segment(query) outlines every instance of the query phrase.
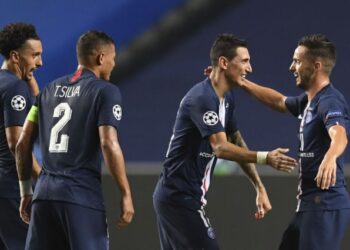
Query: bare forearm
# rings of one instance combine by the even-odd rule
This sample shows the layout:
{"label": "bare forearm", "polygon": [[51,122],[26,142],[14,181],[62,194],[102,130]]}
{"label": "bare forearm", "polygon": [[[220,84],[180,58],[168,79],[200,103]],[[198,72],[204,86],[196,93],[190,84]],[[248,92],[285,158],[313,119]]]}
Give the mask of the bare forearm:
{"label": "bare forearm", "polygon": [[37,96],[39,93],[40,92],[38,84],[35,78],[36,77],[32,77],[30,81],[28,81],[28,85],[31,92],[33,96]]}
{"label": "bare forearm", "polygon": [[123,154],[120,147],[118,143],[114,142],[109,142],[104,145],[102,145],[102,149],[105,161],[105,163],[108,168],[109,169],[112,176],[116,182],[120,191],[123,195],[131,195],[130,187],[128,181],[126,174],[125,168],[125,164]]}
{"label": "bare forearm", "polygon": [[245,80],[243,85],[240,86],[246,91],[251,94],[258,100],[271,108],[276,110],[280,112],[287,112],[287,109],[285,105],[285,101],[286,97],[280,93],[270,88],[264,87],[254,83],[248,80]]}
{"label": "bare forearm", "polygon": [[240,163],[256,163],[257,157],[257,153],[244,148],[240,147],[228,142],[227,142],[217,145],[217,147],[213,149],[217,157],[222,159],[239,162]]}
{"label": "bare forearm", "polygon": [[347,145],[347,139],[346,134],[338,133],[335,132],[332,136],[331,134],[331,143],[329,148],[325,156],[327,157],[334,158],[338,158],[344,151]]}
{"label": "bare forearm", "polygon": [[[263,187],[263,185],[256,169],[256,165],[253,163],[240,163],[241,168],[252,183],[253,184],[255,188]],[[239,131],[236,132],[236,133],[231,136],[229,136],[229,141],[238,146],[243,148],[248,149],[248,147],[246,143],[241,135]]]}
{"label": "bare forearm", "polygon": [[31,178],[32,168],[32,162],[33,164],[32,157],[32,153],[31,155],[32,149],[28,142],[21,141],[17,144],[16,149],[16,163],[18,176],[19,180],[27,180]]}

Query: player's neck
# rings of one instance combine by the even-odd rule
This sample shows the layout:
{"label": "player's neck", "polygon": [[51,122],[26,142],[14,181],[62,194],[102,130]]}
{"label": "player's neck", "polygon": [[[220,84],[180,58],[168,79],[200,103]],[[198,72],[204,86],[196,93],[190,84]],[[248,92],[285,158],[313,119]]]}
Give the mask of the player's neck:
{"label": "player's neck", "polygon": [[20,79],[22,79],[21,73],[18,66],[16,65],[15,65],[9,61],[5,60],[2,65],[1,68],[1,69],[6,70],[12,73],[18,77]]}
{"label": "player's neck", "polygon": [[79,65],[77,70],[81,69],[84,70],[88,70],[92,72],[97,78],[101,78],[100,75],[101,77],[100,71],[93,67],[92,67],[85,65]]}
{"label": "player's neck", "polygon": [[213,70],[210,75],[209,78],[211,81],[211,83],[215,92],[219,98],[220,100],[224,98],[225,94],[229,89],[227,88],[228,84],[226,79],[222,73],[218,72],[218,70]]}
{"label": "player's neck", "polygon": [[330,80],[328,76],[318,76],[320,77],[316,77],[310,85],[311,86],[309,90],[306,91],[308,98],[309,102],[315,97],[317,93],[330,83]]}

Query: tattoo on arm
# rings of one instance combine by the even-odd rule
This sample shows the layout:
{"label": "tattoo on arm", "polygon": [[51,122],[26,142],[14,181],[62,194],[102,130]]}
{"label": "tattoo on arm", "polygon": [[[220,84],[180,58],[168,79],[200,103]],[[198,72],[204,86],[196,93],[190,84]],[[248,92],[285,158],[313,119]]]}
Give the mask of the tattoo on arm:
{"label": "tattoo on arm", "polygon": [[[253,184],[256,188],[257,187],[263,184],[262,183],[259,176],[254,163],[239,163],[239,164],[241,168],[242,169]],[[228,135],[228,141],[240,147],[247,148],[248,150],[248,147],[241,134],[240,131],[236,131],[234,134],[230,135]]]}

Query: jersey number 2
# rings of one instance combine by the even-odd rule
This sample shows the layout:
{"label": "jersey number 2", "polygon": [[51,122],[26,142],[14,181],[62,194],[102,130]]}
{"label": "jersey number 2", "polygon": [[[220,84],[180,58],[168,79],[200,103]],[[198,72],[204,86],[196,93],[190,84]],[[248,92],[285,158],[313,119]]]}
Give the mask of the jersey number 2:
{"label": "jersey number 2", "polygon": [[53,126],[51,130],[49,148],[49,152],[54,153],[66,153],[68,150],[69,136],[66,134],[62,134],[59,139],[59,136],[58,138],[59,133],[68,122],[71,119],[72,111],[68,103],[59,103],[54,110],[53,117],[60,117],[62,113],[64,113],[63,114],[60,120]]}

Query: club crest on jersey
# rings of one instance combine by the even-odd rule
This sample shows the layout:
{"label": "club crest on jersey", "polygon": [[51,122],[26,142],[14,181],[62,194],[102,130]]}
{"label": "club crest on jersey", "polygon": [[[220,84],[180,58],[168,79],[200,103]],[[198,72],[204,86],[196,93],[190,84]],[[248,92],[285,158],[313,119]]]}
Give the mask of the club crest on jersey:
{"label": "club crest on jersey", "polygon": [[312,119],[312,112],[308,110],[305,117],[305,123],[309,123]]}
{"label": "club crest on jersey", "polygon": [[215,239],[215,235],[214,231],[212,227],[209,227],[207,231],[208,237],[212,239]]}
{"label": "club crest on jersey", "polygon": [[26,101],[24,97],[20,95],[17,95],[13,97],[11,101],[11,105],[14,110],[19,111],[23,111],[26,106]]}
{"label": "club crest on jersey", "polygon": [[212,126],[217,124],[219,120],[219,118],[216,112],[212,111],[207,111],[203,116],[203,122],[207,125]]}
{"label": "club crest on jersey", "polygon": [[118,121],[121,120],[122,116],[122,110],[121,106],[117,104],[118,105],[114,105],[113,108],[113,112],[114,116]]}

